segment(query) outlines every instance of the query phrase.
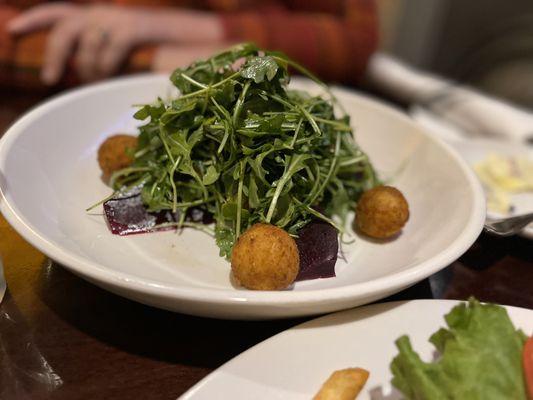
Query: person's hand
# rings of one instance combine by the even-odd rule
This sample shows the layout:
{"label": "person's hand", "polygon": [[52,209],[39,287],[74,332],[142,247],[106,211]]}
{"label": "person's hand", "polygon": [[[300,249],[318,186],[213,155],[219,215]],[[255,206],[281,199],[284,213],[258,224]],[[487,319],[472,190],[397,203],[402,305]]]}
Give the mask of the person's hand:
{"label": "person's hand", "polygon": [[42,78],[45,83],[50,84],[56,83],[61,76],[67,60],[78,45],[75,61],[81,78],[85,80],[90,80],[113,73],[118,67],[131,48],[141,42],[145,36],[145,25],[140,12],[111,6],[99,5],[87,7],[59,3],[39,6],[22,14],[10,22],[8,28],[11,33],[18,35],[45,28],[52,27],[47,44],[42,72]]}
{"label": "person's hand", "polygon": [[[80,76],[84,80],[93,80],[115,73],[133,47],[149,42],[161,42],[204,41],[217,40],[221,35],[221,31],[213,16],[194,12],[169,10],[165,11],[115,6],[102,4],[82,6],[65,3],[55,3],[35,7],[9,22],[8,29],[12,34],[21,35],[40,29],[51,28],[47,44],[42,72],[42,80],[48,84],[55,84],[61,77],[68,59],[75,50],[75,64]],[[200,32],[192,37],[191,32]],[[201,30],[191,29],[193,26]]]}

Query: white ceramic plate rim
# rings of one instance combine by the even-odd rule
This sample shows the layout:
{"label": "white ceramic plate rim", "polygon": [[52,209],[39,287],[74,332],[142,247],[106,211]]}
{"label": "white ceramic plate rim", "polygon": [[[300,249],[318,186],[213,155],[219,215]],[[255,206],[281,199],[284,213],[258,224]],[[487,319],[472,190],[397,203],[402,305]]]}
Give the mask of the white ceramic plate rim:
{"label": "white ceramic plate rim", "polygon": [[[465,144],[469,146],[478,146],[482,149],[491,149],[486,151],[488,154],[494,151],[493,148],[501,148],[502,154],[513,153],[519,156],[523,156],[525,154],[533,155],[533,146],[527,145],[522,143],[510,142],[487,138],[462,138],[450,140],[447,143],[451,144],[454,149],[458,149],[458,152],[472,169],[474,168],[474,164],[468,160],[467,156],[462,154],[461,148],[461,144]],[[531,223],[522,230],[518,235],[533,240],[533,223]],[[512,214],[505,216],[496,216],[487,209],[487,219],[495,219],[519,216],[519,214]],[[526,210],[525,214],[533,211],[533,210]]]}
{"label": "white ceramic plate rim", "polygon": [[[415,283],[438,271],[461,256],[477,238],[482,229],[485,218],[485,200],[480,183],[472,171],[455,150],[439,139],[425,133],[421,130],[428,139],[438,145],[455,160],[466,178],[472,191],[473,206],[472,213],[463,230],[446,250],[412,268],[384,277],[365,282],[340,287],[301,291],[239,291],[227,289],[197,288],[178,285],[171,286],[125,273],[120,273],[84,259],[51,243],[47,238],[40,235],[30,222],[23,217],[15,205],[9,202],[0,182],[0,211],[17,232],[42,252],[74,272],[91,280],[105,282],[124,289],[139,291],[158,296],[169,296],[208,303],[216,302],[220,304],[242,302],[258,304],[283,305],[346,299],[403,288]],[[106,88],[111,89],[129,85],[132,81],[153,80],[156,74],[142,74],[135,76],[115,79],[68,91],[37,106],[25,114],[8,129],[0,140],[0,171],[4,170],[8,152],[13,143],[33,119],[54,108],[78,98]],[[357,92],[336,87],[336,89],[348,93],[355,93],[365,102],[385,113],[393,113],[399,118],[415,124],[407,115],[392,107]]]}
{"label": "white ceramic plate rim", "polygon": [[[205,386],[218,379],[220,374],[227,368],[231,367],[241,362],[241,360],[245,360],[248,352],[252,353],[258,351],[265,345],[272,342],[283,340],[283,336],[290,331],[296,331],[307,328],[310,324],[312,329],[318,330],[321,321],[328,321],[335,320],[340,316],[350,315],[354,321],[357,314],[365,314],[365,311],[375,308],[381,308],[388,305],[392,308],[407,304],[418,303],[431,306],[440,311],[439,305],[446,305],[449,313],[454,306],[466,302],[462,300],[450,300],[421,299],[415,300],[401,301],[378,303],[340,311],[310,320],[294,326],[264,340],[249,348],[228,361],[207,375],[190,388],[177,399],[180,400],[194,400],[196,393]],[[533,315],[533,310],[520,307],[502,305],[507,311],[518,310],[524,310]],[[442,324],[434,327],[435,332]],[[444,322],[444,313],[442,316],[442,322]],[[392,360],[384,360],[388,363]],[[379,354],[375,354],[378,359]],[[221,397],[225,394],[221,392]],[[416,343],[413,344],[416,349]]]}

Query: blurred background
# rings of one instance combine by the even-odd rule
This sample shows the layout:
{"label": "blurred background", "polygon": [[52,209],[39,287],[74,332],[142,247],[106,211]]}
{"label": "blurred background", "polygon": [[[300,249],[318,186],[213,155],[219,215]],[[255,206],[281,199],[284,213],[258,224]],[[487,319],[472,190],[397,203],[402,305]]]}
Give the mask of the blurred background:
{"label": "blurred background", "polygon": [[[126,74],[151,71],[168,74],[175,69],[244,41],[253,41],[263,48],[282,51],[314,72],[325,81],[358,88],[402,106],[415,118],[445,138],[456,138],[466,133],[474,138],[483,136],[525,143],[533,141],[533,67],[533,2],[525,0],[500,1],[491,0],[332,0],[325,2],[321,0],[81,0],[62,2],[39,0],[2,0],[0,4],[0,93],[5,99],[0,110],[0,123],[5,126],[31,105],[66,88]],[[493,116],[493,120],[485,121],[487,115]]]}
{"label": "blurred background", "polygon": [[[352,27],[359,37],[359,62],[353,65],[355,76],[368,55],[376,50],[384,51],[413,66],[477,87],[486,92],[526,107],[533,107],[533,80],[529,79],[533,73],[533,2],[526,0],[514,0],[505,2],[493,0],[387,0],[333,1],[329,2],[301,1],[202,0],[198,1],[160,0],[149,1],[135,0],[120,0],[101,2],[77,0],[69,3],[81,8],[102,5],[124,6],[124,12],[147,6],[153,9],[195,10],[208,11],[223,17],[223,39],[209,41],[209,37],[199,38],[209,25],[208,20],[184,25],[189,34],[175,33],[174,40],[152,38],[131,40],[126,49],[121,49],[121,68],[110,68],[114,74],[147,70],[171,70],[177,64],[190,62],[196,56],[200,57],[235,41],[252,40],[279,47],[281,43],[288,42],[284,49],[290,55],[305,62],[304,48],[312,43],[290,43],[303,35],[301,31],[291,29],[288,18],[296,18],[294,25],[300,27],[298,17],[307,14],[320,14],[338,19],[343,23],[351,18]],[[42,5],[64,5],[65,3],[31,0],[5,0],[0,3],[0,23],[4,28],[0,34],[0,82],[4,88],[29,89],[50,92],[49,85],[39,85],[39,69],[45,62],[49,37],[53,27],[52,18],[48,22],[36,21],[22,29],[5,29],[18,16],[33,12]],[[254,12],[271,11],[285,6],[289,13],[285,21],[257,29],[249,27],[262,24],[261,19],[254,20]],[[314,69],[326,80],[338,81],[347,85],[360,85],[360,81],[325,73],[319,67]],[[53,87],[52,91],[80,83],[79,79],[69,74],[68,69],[60,84]],[[204,51],[191,51],[185,57],[183,50],[169,49],[169,44],[205,47]],[[117,19],[117,25],[136,21],[128,13],[129,18]],[[370,23],[378,26],[379,36],[372,37]],[[284,42],[274,36],[281,30],[285,30],[277,36],[285,35]],[[343,34],[327,32],[333,38]],[[155,49],[165,45],[165,51]],[[131,25],[141,33],[139,26]],[[71,60],[74,71],[76,62]],[[322,26],[328,23],[323,19]]]}
{"label": "blurred background", "polygon": [[381,37],[381,49],[413,65],[477,87],[488,93],[508,99],[518,104],[533,108],[533,2],[526,0],[515,0],[503,2],[496,0],[378,0]]}

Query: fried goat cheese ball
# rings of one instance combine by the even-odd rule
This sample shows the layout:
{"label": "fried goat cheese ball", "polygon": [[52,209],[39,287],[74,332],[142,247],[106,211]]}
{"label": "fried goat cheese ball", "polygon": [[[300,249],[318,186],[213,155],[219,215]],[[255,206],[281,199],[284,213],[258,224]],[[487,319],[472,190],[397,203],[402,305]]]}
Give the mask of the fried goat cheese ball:
{"label": "fried goat cheese ball", "polygon": [[300,260],[297,245],[293,238],[284,230],[273,225],[261,223],[257,223],[240,236],[234,246],[232,253],[231,266],[234,277],[238,284],[253,290],[278,290],[285,289],[293,283],[299,271]]}
{"label": "fried goat cheese ball", "polygon": [[129,155],[130,151],[135,149],[137,146],[137,137],[124,134],[117,134],[106,139],[100,146],[98,150],[98,162],[102,171],[103,181],[108,182],[112,173],[128,166],[133,162],[133,158]]}
{"label": "fried goat cheese ball", "polygon": [[397,234],[403,227],[409,219],[409,209],[407,201],[401,192],[396,188],[389,186],[378,186],[363,193],[357,204],[356,211],[356,226],[359,231],[373,238],[382,239],[389,238]]}

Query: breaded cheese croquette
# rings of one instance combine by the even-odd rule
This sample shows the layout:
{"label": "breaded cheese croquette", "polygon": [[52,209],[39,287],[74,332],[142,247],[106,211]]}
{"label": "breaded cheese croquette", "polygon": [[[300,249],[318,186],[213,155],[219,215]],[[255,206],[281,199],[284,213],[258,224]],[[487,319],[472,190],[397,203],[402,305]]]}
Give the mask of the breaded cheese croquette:
{"label": "breaded cheese croquette", "polygon": [[102,171],[104,181],[108,182],[112,173],[128,166],[132,163],[133,159],[129,154],[128,149],[135,149],[137,145],[137,137],[124,134],[117,134],[106,139],[100,146],[98,150],[98,162]]}
{"label": "breaded cheese croquette", "polygon": [[269,224],[258,223],[254,225],[238,238],[232,252],[231,266],[234,277],[239,284],[249,289],[258,290],[278,290],[286,288],[293,283],[299,271],[299,255],[297,246],[294,240],[287,232],[280,228]]}
{"label": "breaded cheese croquette", "polygon": [[409,218],[409,209],[407,201],[401,192],[396,188],[389,186],[378,186],[363,193],[356,207],[356,227],[363,233],[371,237],[381,239],[388,238],[398,233],[403,227]]}

